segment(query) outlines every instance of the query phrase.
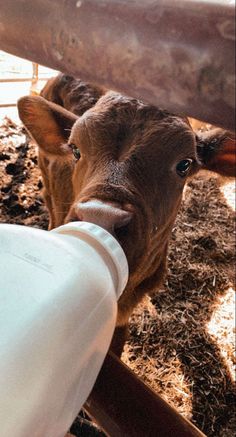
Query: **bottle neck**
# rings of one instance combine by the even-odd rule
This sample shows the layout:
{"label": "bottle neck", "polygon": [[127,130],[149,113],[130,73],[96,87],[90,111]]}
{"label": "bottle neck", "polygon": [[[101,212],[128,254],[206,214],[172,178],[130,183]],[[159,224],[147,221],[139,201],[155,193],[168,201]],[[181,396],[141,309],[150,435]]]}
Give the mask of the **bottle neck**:
{"label": "bottle neck", "polygon": [[126,257],[122,248],[115,238],[108,232],[99,226],[88,222],[72,222],[54,229],[50,232],[53,232],[82,239],[92,246],[99,253],[110,270],[115,286],[117,300],[119,299],[126,286],[128,279],[128,265]]}

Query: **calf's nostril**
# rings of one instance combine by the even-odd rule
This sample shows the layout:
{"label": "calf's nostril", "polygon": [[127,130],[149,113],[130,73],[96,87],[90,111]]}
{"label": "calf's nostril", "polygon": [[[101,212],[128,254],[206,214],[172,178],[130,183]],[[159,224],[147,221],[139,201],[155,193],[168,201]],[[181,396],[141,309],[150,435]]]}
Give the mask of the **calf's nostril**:
{"label": "calf's nostril", "polygon": [[113,232],[115,237],[119,240],[120,240],[128,236],[129,232],[129,227],[127,223],[126,225],[124,225],[117,227],[114,228],[114,232]]}
{"label": "calf's nostril", "polygon": [[72,222],[83,221],[81,219],[75,216],[74,216],[70,218],[70,221]]}
{"label": "calf's nostril", "polygon": [[124,214],[121,215],[114,224],[114,231],[116,234],[121,233],[123,233],[127,231],[128,229],[128,225],[130,222],[132,218],[133,214],[127,211],[123,211]]}
{"label": "calf's nostril", "polygon": [[81,217],[77,214],[75,213],[77,212],[73,211],[71,212],[67,215],[66,220],[67,223],[74,222],[83,221],[83,218]]}

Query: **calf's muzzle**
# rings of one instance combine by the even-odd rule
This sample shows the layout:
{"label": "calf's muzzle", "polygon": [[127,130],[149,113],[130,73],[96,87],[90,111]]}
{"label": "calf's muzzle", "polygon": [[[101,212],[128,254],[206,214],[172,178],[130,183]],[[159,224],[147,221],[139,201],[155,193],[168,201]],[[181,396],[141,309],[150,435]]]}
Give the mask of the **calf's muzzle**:
{"label": "calf's muzzle", "polygon": [[117,230],[123,228],[129,224],[132,219],[133,215],[131,211],[126,210],[122,208],[118,204],[110,202],[106,202],[99,200],[94,199],[84,202],[78,202],[74,204],[72,208],[67,217],[67,221],[83,221],[90,222],[96,224],[100,226],[115,236]]}

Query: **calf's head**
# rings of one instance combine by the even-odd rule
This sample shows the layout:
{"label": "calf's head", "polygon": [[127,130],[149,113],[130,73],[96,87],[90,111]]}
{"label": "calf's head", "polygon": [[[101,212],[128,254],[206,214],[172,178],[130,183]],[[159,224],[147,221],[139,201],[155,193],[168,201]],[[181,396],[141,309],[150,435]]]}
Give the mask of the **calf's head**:
{"label": "calf's head", "polygon": [[[24,97],[18,103],[20,117],[38,144],[44,173],[44,181],[47,177],[49,194],[54,202],[54,216],[58,214],[56,198],[60,198],[60,210],[63,206],[63,218],[55,221],[56,227],[64,222],[83,220],[96,223],[110,231],[119,241],[127,256],[130,272],[129,281],[119,303],[119,324],[125,323],[132,309],[145,293],[155,290],[162,280],[165,270],[166,256],[169,236],[179,207],[186,179],[203,167],[229,174],[233,171],[233,151],[234,143],[227,133],[217,130],[200,138],[195,135],[186,119],[179,117],[157,108],[113,92],[107,92],[94,106],[79,117],[40,97]],[[67,168],[66,179],[61,176],[63,167]]]}

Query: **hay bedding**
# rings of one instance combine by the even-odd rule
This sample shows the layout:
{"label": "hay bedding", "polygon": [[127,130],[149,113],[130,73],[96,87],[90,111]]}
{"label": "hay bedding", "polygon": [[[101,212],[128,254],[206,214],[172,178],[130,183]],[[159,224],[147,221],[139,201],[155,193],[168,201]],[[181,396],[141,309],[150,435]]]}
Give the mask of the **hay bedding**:
{"label": "hay bedding", "polygon": [[[235,435],[233,371],[234,331],[233,290],[235,253],[234,248],[234,229],[233,214],[221,192],[219,180],[216,176],[202,172],[189,183],[185,193],[185,197],[172,234],[169,256],[169,273],[163,289],[150,299],[146,298],[130,319],[130,338],[125,347],[123,359],[133,370],[182,414],[191,420],[209,436],[230,437]],[[0,222],[16,223],[47,229],[48,218],[41,195],[42,183],[37,164],[36,150],[26,137],[23,129],[5,117],[0,127]],[[232,185],[228,190],[232,194]]]}

